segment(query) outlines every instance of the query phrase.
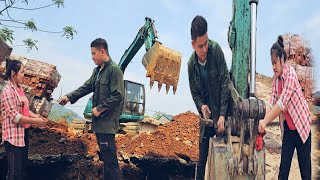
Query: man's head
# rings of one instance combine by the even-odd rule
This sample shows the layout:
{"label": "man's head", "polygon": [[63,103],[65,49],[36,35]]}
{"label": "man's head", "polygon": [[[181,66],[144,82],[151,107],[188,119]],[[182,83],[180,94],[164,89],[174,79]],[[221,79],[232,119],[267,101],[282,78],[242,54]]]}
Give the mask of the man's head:
{"label": "man's head", "polygon": [[191,30],[192,46],[196,53],[200,61],[204,62],[206,60],[208,49],[208,42],[207,25],[207,21],[201,16],[197,15],[193,20],[191,26]]}
{"label": "man's head", "polygon": [[96,38],[91,44],[91,52],[92,58],[95,64],[97,65],[101,65],[105,62],[109,60],[108,44],[107,44],[106,40],[101,38]]}

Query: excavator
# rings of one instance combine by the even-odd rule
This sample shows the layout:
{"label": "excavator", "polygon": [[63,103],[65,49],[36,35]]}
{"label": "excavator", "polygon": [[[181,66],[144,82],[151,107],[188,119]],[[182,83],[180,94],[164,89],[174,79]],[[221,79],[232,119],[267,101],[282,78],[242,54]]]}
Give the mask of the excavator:
{"label": "excavator", "polygon": [[[158,91],[160,91],[164,83],[166,86],[166,91],[167,95],[171,85],[173,88],[173,93],[175,94],[177,87],[180,73],[181,63],[181,53],[172,49],[166,47],[160,43],[157,39],[157,32],[155,28],[154,21],[150,18],[146,16],[144,25],[145,26],[141,27],[134,40],[121,58],[118,65],[124,73],[128,65],[144,43],[146,52],[142,59],[142,63],[147,71],[146,76],[150,78],[150,88],[152,88],[154,81],[158,81]],[[125,94],[123,106],[123,112],[119,121],[122,122],[136,120],[141,120],[144,118],[145,106],[145,92],[144,85],[142,84],[126,80],[124,81],[125,89]]]}
{"label": "excavator", "polygon": [[[207,162],[205,176],[205,180],[223,180],[236,179],[247,180],[251,179],[260,180],[265,180],[265,149],[257,150],[255,146],[258,129],[259,120],[264,118],[266,111],[266,107],[264,101],[256,98],[255,75],[256,77],[256,30],[257,10],[258,0],[233,0],[233,18],[230,23],[228,35],[229,45],[232,51],[232,64],[230,74],[230,79],[229,88],[231,92],[227,114],[225,122],[225,132],[215,137],[210,138]],[[216,122],[205,123],[206,126],[212,126],[217,127]]]}
{"label": "excavator", "polygon": [[[119,62],[118,65],[123,72],[124,73],[127,67],[133,58],[143,45],[144,43],[146,52],[141,60],[147,72],[145,76],[150,78],[150,88],[152,88],[156,80],[158,83],[158,91],[160,91],[163,85],[166,85],[166,91],[167,95],[171,85],[175,95],[180,74],[181,64],[181,53],[175,50],[168,48],[156,39],[158,38],[153,19],[146,17],[145,22],[138,32],[135,38],[129,47],[124,53]],[[143,84],[127,80],[124,80],[124,86],[125,90],[122,113],[120,117],[120,124],[129,123],[132,125],[137,127],[137,122],[144,119],[145,107],[145,88]],[[91,117],[91,111],[86,111],[85,109],[84,116],[88,120],[85,126],[85,132],[87,132],[89,128],[89,124]],[[86,108],[87,109],[91,110],[90,103],[90,99]]]}

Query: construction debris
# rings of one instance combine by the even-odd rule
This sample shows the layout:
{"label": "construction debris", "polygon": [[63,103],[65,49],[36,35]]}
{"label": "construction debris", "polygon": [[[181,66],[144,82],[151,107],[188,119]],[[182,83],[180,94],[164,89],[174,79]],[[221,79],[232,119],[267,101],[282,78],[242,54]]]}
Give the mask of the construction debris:
{"label": "construction debris", "polygon": [[161,124],[160,121],[157,120],[150,117],[146,117],[148,118],[145,118],[141,121],[139,123],[139,131],[140,133],[144,132],[149,133],[154,132],[158,127]]}
{"label": "construction debris", "polygon": [[[49,115],[52,105],[53,104],[49,102],[52,100],[51,95],[56,87],[57,87],[61,77],[56,68],[56,66],[43,62],[31,59],[24,58],[24,57],[12,55],[8,57],[7,56],[6,61],[0,62],[0,80],[3,81],[4,79],[4,74],[6,67],[6,63],[12,60],[17,60],[21,61],[23,65],[24,77],[22,86],[28,98],[30,105],[30,109],[35,113],[40,114],[45,117]],[[0,47],[1,49],[1,42]]]}
{"label": "construction debris", "polygon": [[314,78],[314,69],[313,65],[314,65],[312,53],[308,43],[303,37],[299,35],[285,34],[284,36],[283,34],[284,44],[284,48],[286,52],[287,56],[287,63],[293,67],[295,69],[298,76],[302,91],[307,101],[310,102],[312,99],[313,88]]}
{"label": "construction debris", "polygon": [[288,60],[300,65],[305,66],[309,66],[310,68],[313,64],[313,57],[311,53],[311,50],[309,46],[309,43],[300,35],[295,34],[293,35],[289,33],[282,36],[284,40],[284,48],[286,52]]}
{"label": "construction debris", "polygon": [[52,103],[49,102],[45,97],[39,98],[40,97],[35,97],[32,102],[30,108],[30,110],[37,114],[41,114],[44,117],[48,117],[48,116],[50,112],[52,107]]}
{"label": "construction debris", "polygon": [[[51,95],[54,89],[57,87],[61,77],[57,70],[56,71],[56,66],[43,62],[37,60],[29,59],[28,59],[24,57],[11,55],[8,60],[18,60],[22,62],[24,66],[24,78],[23,83],[26,85],[34,88],[34,95],[38,97],[46,97],[47,100],[51,100]],[[5,66],[5,63],[2,63],[1,66]]]}
{"label": "construction debris", "polygon": [[[12,50],[12,48],[7,45],[3,40],[0,40],[0,64],[4,61],[6,61],[7,57],[11,54]],[[3,73],[3,71],[0,66],[0,75],[2,71]]]}

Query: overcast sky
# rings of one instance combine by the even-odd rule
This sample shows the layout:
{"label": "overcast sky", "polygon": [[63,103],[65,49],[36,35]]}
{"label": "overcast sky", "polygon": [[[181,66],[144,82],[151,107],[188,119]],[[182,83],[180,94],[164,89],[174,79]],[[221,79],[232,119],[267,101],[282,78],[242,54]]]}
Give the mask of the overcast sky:
{"label": "overcast sky", "polygon": [[[232,55],[227,40],[227,33],[229,24],[232,18],[232,1],[195,0],[185,1],[180,0],[174,1],[167,0],[151,1],[144,0],[132,1],[128,0],[110,1],[93,0],[85,1],[65,0],[65,7],[58,9],[53,7],[36,11],[26,11],[16,10],[10,15],[18,19],[34,19],[37,23],[38,28],[46,30],[58,30],[67,25],[72,25],[79,33],[71,40],[66,40],[58,35],[38,32],[30,32],[16,29],[14,45],[20,45],[22,39],[31,38],[38,40],[38,51],[34,50],[28,53],[24,47],[14,46],[13,54],[35,59],[56,65],[62,77],[58,87],[53,94],[54,99],[58,99],[62,88],[62,94],[67,94],[84,83],[90,76],[95,66],[90,55],[90,43],[96,38],[101,37],[107,40],[111,57],[117,64],[125,51],[134,39],[138,31],[144,23],[144,18],[147,16],[155,20],[155,25],[158,32],[158,39],[166,46],[182,52],[182,64],[177,93],[173,95],[172,88],[167,96],[164,88],[158,94],[156,83],[153,89],[149,91],[149,80],[145,76],[146,72],[141,62],[142,57],[146,49],[142,47],[128,67],[124,75],[125,79],[139,82],[146,85],[146,101],[147,114],[152,114],[153,111],[159,111],[174,115],[190,110],[196,111],[189,89],[187,70],[187,62],[192,52],[190,33],[190,25],[194,16],[201,15],[207,19],[209,38],[218,42],[223,49],[228,66],[230,67]],[[305,1],[301,0],[286,0],[278,1],[260,0],[258,7],[257,34],[257,72],[269,76],[273,76],[269,52],[271,46],[279,34],[291,33],[296,34],[302,34],[310,43],[318,68],[320,56],[320,13],[319,9],[320,5],[318,0]],[[81,115],[88,97],[80,99],[75,105],[66,105]],[[30,6],[44,5],[52,1],[30,1]],[[320,73],[316,71],[315,76],[319,78]],[[316,89],[320,89],[319,82]]]}

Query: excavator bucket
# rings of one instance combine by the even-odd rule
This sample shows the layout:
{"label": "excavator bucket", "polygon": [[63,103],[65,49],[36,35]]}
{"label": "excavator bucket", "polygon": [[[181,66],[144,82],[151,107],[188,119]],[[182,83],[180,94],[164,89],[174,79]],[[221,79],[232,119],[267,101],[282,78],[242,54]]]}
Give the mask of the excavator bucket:
{"label": "excavator bucket", "polygon": [[164,83],[166,86],[166,92],[167,94],[171,86],[173,86],[173,89],[174,95],[176,91],[180,73],[181,65],[181,53],[170,48],[166,47],[158,42],[155,42],[152,47],[148,50],[144,56],[143,55],[142,63],[147,71],[146,76],[146,77],[150,77],[150,88],[152,88],[154,81],[158,81],[158,90],[160,91],[161,88]]}

